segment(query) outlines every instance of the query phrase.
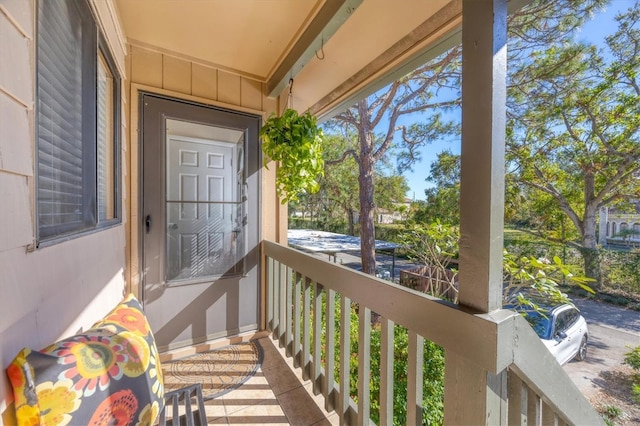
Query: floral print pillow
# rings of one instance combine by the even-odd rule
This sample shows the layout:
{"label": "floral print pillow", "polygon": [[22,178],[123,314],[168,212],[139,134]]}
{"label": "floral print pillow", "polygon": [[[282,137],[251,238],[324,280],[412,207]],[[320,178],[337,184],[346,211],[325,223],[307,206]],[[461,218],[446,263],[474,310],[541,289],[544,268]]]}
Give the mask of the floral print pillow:
{"label": "floral print pillow", "polygon": [[163,408],[164,391],[162,373],[154,338],[140,304],[132,294],[128,296],[102,320],[85,332],[57,342],[39,351],[35,351],[25,348],[15,358],[7,370],[13,388],[18,425],[152,425]]}

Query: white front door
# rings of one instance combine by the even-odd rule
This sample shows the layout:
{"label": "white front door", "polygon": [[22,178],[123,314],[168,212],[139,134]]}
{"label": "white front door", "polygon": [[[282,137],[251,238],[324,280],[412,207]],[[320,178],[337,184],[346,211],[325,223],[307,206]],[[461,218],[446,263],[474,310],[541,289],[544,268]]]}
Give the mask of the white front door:
{"label": "white front door", "polygon": [[238,198],[236,192],[237,185],[235,181],[234,159],[239,148],[236,143],[232,143],[174,135],[167,135],[167,278],[172,281],[195,280],[211,276],[219,276],[232,270],[238,259],[234,230],[238,228],[237,205],[241,202]]}

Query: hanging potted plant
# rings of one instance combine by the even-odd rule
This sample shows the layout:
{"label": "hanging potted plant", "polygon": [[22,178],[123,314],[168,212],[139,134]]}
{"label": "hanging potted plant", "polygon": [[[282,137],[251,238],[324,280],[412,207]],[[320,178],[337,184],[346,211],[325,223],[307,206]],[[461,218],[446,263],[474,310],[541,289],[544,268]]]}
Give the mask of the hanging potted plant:
{"label": "hanging potted plant", "polygon": [[319,189],[319,184],[316,179],[324,174],[324,166],[321,143],[323,136],[322,129],[317,126],[316,118],[308,112],[300,115],[293,109],[287,108],[281,116],[271,115],[260,130],[260,135],[262,139],[262,150],[266,156],[264,162],[265,168],[270,160],[276,161],[278,165],[276,172],[276,190],[283,203],[297,199],[297,194],[301,192],[316,193]]}

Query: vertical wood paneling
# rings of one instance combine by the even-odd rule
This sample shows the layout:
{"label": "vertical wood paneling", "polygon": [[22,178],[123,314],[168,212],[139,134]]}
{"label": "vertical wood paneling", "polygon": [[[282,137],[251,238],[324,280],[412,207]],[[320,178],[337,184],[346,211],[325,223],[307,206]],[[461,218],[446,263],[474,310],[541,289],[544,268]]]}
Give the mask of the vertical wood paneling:
{"label": "vertical wood paneling", "polygon": [[218,92],[217,88],[218,84],[217,69],[193,63],[192,66],[192,75],[191,79],[192,83],[192,95],[214,100],[218,100]]}
{"label": "vertical wood paneling", "polygon": [[326,361],[325,376],[325,382],[326,386],[325,391],[325,410],[330,411],[334,410],[333,394],[334,390],[335,344],[335,298],[336,294],[334,290],[329,289],[326,291],[325,342],[325,357]]}
{"label": "vertical wood paneling", "polygon": [[220,70],[218,70],[218,101],[240,106],[241,102],[241,86],[240,82],[241,80],[240,76],[236,75]]}
{"label": "vertical wood paneling", "polygon": [[131,81],[133,82],[160,88],[162,87],[163,55],[157,52],[132,46],[131,53]]}
{"label": "vertical wood paneling", "polygon": [[187,94],[191,94],[191,83],[192,77],[191,62],[165,55],[163,57],[163,88],[166,89]]}
{"label": "vertical wood paneling", "polygon": [[241,106],[258,110],[262,110],[262,85],[260,82],[250,79],[245,78],[241,78]]}
{"label": "vertical wood paneling", "polygon": [[349,407],[350,397],[350,370],[351,344],[350,340],[351,318],[351,301],[348,297],[341,296],[340,325],[340,346],[341,350],[340,357],[340,402],[338,405],[340,425],[348,424],[348,420],[347,415]]}
{"label": "vertical wood paneling", "polygon": [[408,338],[408,356],[407,389],[407,424],[410,425],[414,424],[418,425],[422,424],[423,377],[424,349],[424,339],[413,331],[409,331]]}
{"label": "vertical wood paneling", "polygon": [[266,112],[267,116],[272,113],[276,113],[277,111],[277,103],[278,105],[277,99],[269,98],[268,97],[264,97],[262,101],[263,109]]}
{"label": "vertical wood paneling", "polygon": [[393,407],[394,375],[394,322],[385,318],[381,318],[381,343],[380,366],[380,423],[389,425],[393,424]]}
{"label": "vertical wood paneling", "polygon": [[370,343],[371,327],[371,310],[363,305],[359,305],[359,331],[358,354],[358,425],[368,424],[370,417]]}

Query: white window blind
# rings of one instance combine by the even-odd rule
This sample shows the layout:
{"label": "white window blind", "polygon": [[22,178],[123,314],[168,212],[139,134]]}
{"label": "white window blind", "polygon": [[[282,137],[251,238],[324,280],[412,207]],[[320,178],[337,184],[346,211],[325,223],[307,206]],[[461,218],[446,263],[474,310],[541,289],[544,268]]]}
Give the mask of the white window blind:
{"label": "white window blind", "polygon": [[98,192],[97,196],[98,208],[98,221],[102,222],[116,218],[115,187],[116,178],[115,161],[114,129],[114,79],[104,54],[101,50],[98,55],[97,80],[97,154]]}
{"label": "white window blind", "polygon": [[119,164],[119,134],[118,121],[120,80],[114,72],[115,66],[96,24],[87,0],[39,0],[38,5],[37,69],[37,212],[39,241],[57,241],[79,233],[119,223],[119,186],[118,182]]}

